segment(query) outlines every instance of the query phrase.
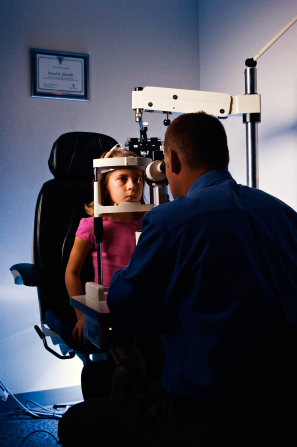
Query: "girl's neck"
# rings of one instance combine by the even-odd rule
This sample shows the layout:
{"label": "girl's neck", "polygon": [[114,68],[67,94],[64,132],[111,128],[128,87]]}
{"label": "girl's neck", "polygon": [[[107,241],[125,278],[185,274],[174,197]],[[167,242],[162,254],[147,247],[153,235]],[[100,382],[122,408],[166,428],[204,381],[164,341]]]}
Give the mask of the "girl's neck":
{"label": "girl's neck", "polygon": [[136,220],[135,217],[134,213],[130,212],[128,213],[120,213],[104,214],[103,217],[108,220],[118,221],[123,222],[128,222]]}

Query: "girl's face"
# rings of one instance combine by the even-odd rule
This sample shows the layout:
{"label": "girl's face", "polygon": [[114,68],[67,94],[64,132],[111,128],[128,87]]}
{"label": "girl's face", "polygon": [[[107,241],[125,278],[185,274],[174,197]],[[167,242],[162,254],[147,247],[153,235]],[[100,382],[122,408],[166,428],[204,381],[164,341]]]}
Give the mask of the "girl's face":
{"label": "girl's face", "polygon": [[143,186],[143,177],[142,170],[138,168],[124,168],[113,171],[108,175],[106,189],[105,187],[104,193],[108,193],[110,205],[117,204],[124,202],[139,202],[142,196]]}

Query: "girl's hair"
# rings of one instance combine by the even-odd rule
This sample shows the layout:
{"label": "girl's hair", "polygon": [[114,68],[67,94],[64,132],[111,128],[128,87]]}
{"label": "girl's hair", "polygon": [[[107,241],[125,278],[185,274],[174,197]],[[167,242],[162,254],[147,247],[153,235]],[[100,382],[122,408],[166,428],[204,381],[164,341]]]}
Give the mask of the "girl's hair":
{"label": "girl's hair", "polygon": [[[139,157],[139,155],[132,151],[126,150],[122,148],[115,147],[108,151],[103,153],[100,158],[108,158],[129,157]],[[110,206],[108,196],[104,195],[103,192],[106,187],[109,175],[114,171],[111,171],[98,175],[98,180],[100,183],[101,198],[100,199],[101,205],[103,202],[103,206]],[[85,210],[90,216],[94,216],[94,201],[90,202],[92,203],[85,205]],[[134,213],[135,220],[139,219],[143,217],[144,213]],[[143,190],[141,195],[140,203],[144,204]],[[142,171],[142,176],[143,184],[144,186],[144,171]],[[121,169],[120,167],[117,169]]]}

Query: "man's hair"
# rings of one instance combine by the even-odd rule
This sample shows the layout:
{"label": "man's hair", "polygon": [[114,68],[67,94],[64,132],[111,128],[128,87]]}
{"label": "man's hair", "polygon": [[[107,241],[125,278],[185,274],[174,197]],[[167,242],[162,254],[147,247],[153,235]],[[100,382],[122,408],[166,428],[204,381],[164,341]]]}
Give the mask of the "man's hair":
{"label": "man's hair", "polygon": [[224,128],[220,121],[216,118],[203,112],[198,112],[181,115],[174,120],[169,126],[166,132],[165,137],[164,149],[166,154],[168,149],[175,151],[183,162],[192,169],[205,168],[212,169],[227,168],[229,161],[229,153],[226,133]]}

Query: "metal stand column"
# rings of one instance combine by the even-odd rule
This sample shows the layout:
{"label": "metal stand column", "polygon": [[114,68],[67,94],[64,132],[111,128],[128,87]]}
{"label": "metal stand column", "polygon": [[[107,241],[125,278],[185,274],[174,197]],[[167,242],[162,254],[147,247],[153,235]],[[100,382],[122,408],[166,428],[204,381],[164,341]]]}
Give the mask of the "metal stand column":
{"label": "metal stand column", "polygon": [[[243,121],[246,125],[246,139],[247,161],[247,186],[255,188],[259,188],[258,147],[258,124],[260,121],[260,114],[256,113],[249,114],[243,114]],[[253,94],[257,93],[257,71],[255,67],[249,67],[245,69],[245,94]]]}

